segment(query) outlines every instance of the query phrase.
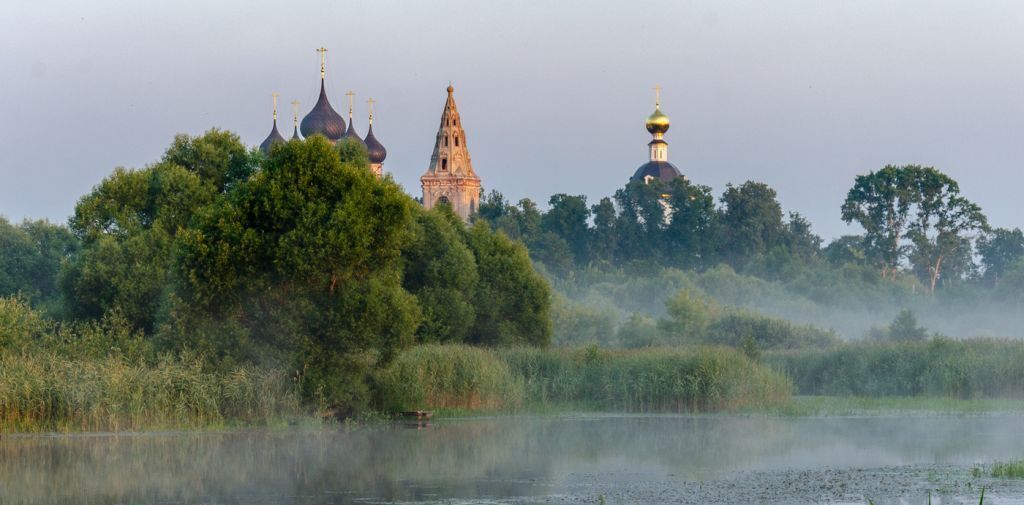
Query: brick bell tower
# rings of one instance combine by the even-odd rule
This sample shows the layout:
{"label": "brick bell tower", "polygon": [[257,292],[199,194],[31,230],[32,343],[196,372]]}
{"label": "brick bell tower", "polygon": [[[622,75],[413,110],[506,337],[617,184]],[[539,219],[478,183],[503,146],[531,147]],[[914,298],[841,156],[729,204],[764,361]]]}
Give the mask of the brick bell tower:
{"label": "brick bell tower", "polygon": [[429,167],[421,179],[424,207],[430,209],[442,203],[450,205],[453,211],[465,221],[478,210],[481,181],[473,170],[465,136],[453,95],[454,89],[450,84],[447,89],[448,94]]}

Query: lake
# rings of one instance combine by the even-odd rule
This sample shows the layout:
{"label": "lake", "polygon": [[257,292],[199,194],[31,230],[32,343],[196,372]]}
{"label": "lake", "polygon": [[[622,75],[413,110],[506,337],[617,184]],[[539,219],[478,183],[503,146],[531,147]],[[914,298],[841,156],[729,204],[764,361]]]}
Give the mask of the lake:
{"label": "lake", "polygon": [[[877,504],[924,504],[931,489],[934,503],[977,503],[980,485],[987,488],[986,504],[1024,504],[1024,488],[1018,481],[987,478],[984,468],[993,462],[1024,458],[1024,417],[1014,414],[969,416],[768,417],[762,416],[582,415],[473,418],[434,421],[428,425],[390,424],[353,429],[25,436],[3,436],[0,441],[0,504],[164,504],[187,503],[252,504],[495,503],[865,503],[869,497]],[[970,475],[976,464],[982,466],[982,477]]]}

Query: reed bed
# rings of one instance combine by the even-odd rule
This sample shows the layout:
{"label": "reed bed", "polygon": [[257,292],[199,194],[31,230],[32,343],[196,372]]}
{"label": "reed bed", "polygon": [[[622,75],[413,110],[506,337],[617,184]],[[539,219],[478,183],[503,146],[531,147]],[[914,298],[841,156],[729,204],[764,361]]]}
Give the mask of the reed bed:
{"label": "reed bed", "polygon": [[406,410],[428,408],[506,410],[567,407],[597,410],[639,412],[704,412],[751,409],[784,405],[790,400],[792,386],[786,378],[752,361],[738,351],[724,347],[652,348],[639,350],[563,349],[520,348],[488,350],[459,345],[424,345],[404,352],[380,375],[379,392],[387,410]]}
{"label": "reed bed", "polygon": [[941,396],[959,398],[1024,398],[1024,342],[1016,340],[981,338],[958,340],[936,338],[920,342],[857,342],[826,349],[808,349],[767,353],[764,358],[772,367],[792,378],[799,394],[838,396]]}
{"label": "reed bed", "polygon": [[284,373],[275,370],[241,367],[225,372],[206,371],[199,361],[191,362],[168,358],[153,364],[135,363],[116,357],[97,359],[71,359],[53,354],[26,354],[4,353],[0,355],[0,432],[81,431],[117,431],[146,429],[195,428],[231,424],[259,424],[300,414],[299,398],[292,383]]}

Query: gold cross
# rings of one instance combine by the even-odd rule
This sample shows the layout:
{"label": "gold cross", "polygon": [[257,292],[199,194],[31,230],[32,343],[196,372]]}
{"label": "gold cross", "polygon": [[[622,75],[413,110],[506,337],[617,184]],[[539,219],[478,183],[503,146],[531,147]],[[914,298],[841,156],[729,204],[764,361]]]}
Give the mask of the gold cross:
{"label": "gold cross", "polygon": [[323,80],[325,76],[325,56],[328,49],[324,47],[321,47],[316,49],[317,52],[320,53],[321,59],[321,76]]}
{"label": "gold cross", "polygon": [[293,105],[293,115],[294,117],[293,121],[296,127],[298,124],[298,115],[300,102],[297,100],[295,100],[290,103]]}
{"label": "gold cross", "polygon": [[277,99],[279,95],[279,93],[275,92],[272,93],[273,101],[273,118],[276,123],[277,115]]}
{"label": "gold cross", "polygon": [[656,108],[660,107],[660,93],[662,88],[660,85],[656,85],[653,89],[655,90],[656,94]]}
{"label": "gold cross", "polygon": [[354,91],[350,90],[346,93],[346,96],[348,96],[349,108],[349,115],[351,119],[353,112],[353,98],[355,95]]}
{"label": "gold cross", "polygon": [[374,112],[374,105],[377,101],[371,98],[370,97],[366,102],[369,107],[369,124],[372,125]]}

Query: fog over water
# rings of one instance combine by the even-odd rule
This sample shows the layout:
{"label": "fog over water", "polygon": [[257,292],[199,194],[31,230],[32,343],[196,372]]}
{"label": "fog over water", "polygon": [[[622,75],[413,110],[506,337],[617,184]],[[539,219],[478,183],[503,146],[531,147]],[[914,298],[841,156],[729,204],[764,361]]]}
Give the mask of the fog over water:
{"label": "fog over water", "polygon": [[258,145],[270,130],[270,92],[282,93],[281,128],[290,134],[291,100],[299,99],[304,113],[316,99],[319,74],[315,47],[329,46],[328,92],[337,111],[345,111],[345,90],[357,91],[357,130],[366,133],[365,98],[378,99],[375,133],[390,151],[385,166],[413,195],[419,192],[418,178],[427,167],[447,83],[453,79],[475,166],[487,188],[542,202],[555,192],[588,195],[592,202],[617,190],[647,157],[643,118],[651,111],[654,84],[664,85],[664,109],[673,118],[669,157],[691,180],[712,186],[719,195],[726,183],[757,179],[775,187],[785,208],[806,214],[825,238],[855,231],[839,222],[839,206],[855,175],[893,162],[934,165],[959,180],[966,196],[980,204],[994,226],[1020,226],[1016,194],[1023,184],[1024,130],[1023,4],[1019,2],[889,1],[828,2],[805,0],[714,2],[617,2],[319,1],[290,4],[231,0],[218,2],[38,1],[13,0],[0,13],[0,61],[6,105],[0,127],[0,213],[16,220],[26,216],[64,221],[77,199],[118,165],[137,167],[157,160],[176,132],[196,134],[215,126],[237,131],[249,145]]}
{"label": "fog over water", "polygon": [[[0,502],[11,504],[90,503],[179,503],[318,504],[416,502],[592,502],[601,494],[611,502],[733,503],[751,492],[775,493],[763,499],[807,503],[802,485],[816,485],[810,496],[856,496],[862,486],[869,486],[877,503],[897,503],[895,497],[917,496],[926,489],[947,488],[947,500],[974,492],[965,486],[972,466],[1017,457],[1024,451],[1021,417],[1005,415],[980,416],[801,418],[625,415],[621,416],[515,417],[451,420],[420,428],[401,426],[341,431],[257,431],[232,433],[47,436],[20,436],[0,438]],[[993,503],[1013,503],[1024,494],[1008,484],[988,483]],[[835,491],[824,488],[830,481],[850,489]],[[647,493],[660,489],[664,495],[653,502]],[[878,470],[885,474],[880,483],[872,480]]]}

